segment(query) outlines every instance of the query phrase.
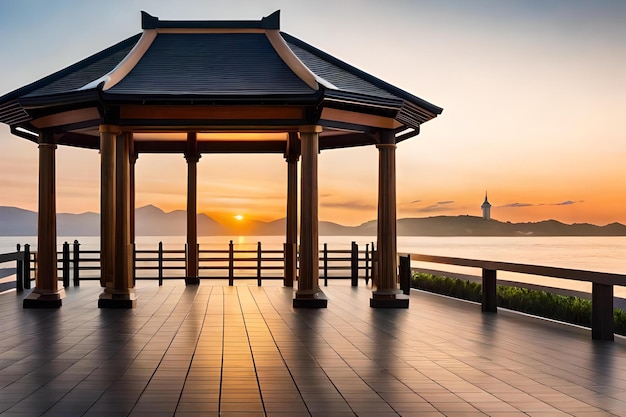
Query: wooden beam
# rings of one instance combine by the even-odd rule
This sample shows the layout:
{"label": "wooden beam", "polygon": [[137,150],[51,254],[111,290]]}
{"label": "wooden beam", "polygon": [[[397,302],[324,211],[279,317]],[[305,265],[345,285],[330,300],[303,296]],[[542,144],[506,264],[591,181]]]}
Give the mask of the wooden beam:
{"label": "wooden beam", "polygon": [[82,148],[93,149],[99,149],[100,145],[100,138],[95,136],[85,134],[75,133],[67,133],[60,136],[57,141],[58,144]]}
{"label": "wooden beam", "polygon": [[138,105],[121,106],[120,113],[120,119],[169,120],[270,120],[295,119],[300,120],[304,118],[304,108],[295,106],[192,106],[188,105],[174,106]]}
{"label": "wooden beam", "polygon": [[375,137],[366,133],[350,133],[343,135],[338,135],[320,136],[319,143],[320,149],[335,149],[360,146],[373,145],[377,143]]}
{"label": "wooden beam", "polygon": [[355,112],[331,108],[324,108],[321,117],[322,123],[325,120],[341,122],[386,129],[395,129],[400,127],[403,125],[392,118],[369,114]]}
{"label": "wooden beam", "polygon": [[[286,149],[286,141],[268,141],[264,142],[254,141],[209,141],[205,142],[198,142],[198,152],[204,153],[284,153]],[[184,153],[186,149],[186,142],[182,141],[157,141],[153,142],[135,142],[135,151],[138,153]]]}
{"label": "wooden beam", "polygon": [[[79,109],[61,112],[41,117],[31,121],[31,124],[39,129],[73,124],[88,121],[100,121],[100,112],[94,107],[89,108]],[[97,127],[98,122],[94,123]]]}

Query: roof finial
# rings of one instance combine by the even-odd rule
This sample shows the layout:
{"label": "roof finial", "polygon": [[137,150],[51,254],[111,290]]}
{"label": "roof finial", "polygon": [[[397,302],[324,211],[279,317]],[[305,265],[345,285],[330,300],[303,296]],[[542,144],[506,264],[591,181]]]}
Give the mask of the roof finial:
{"label": "roof finial", "polygon": [[185,21],[173,21],[161,20],[157,17],[151,15],[144,11],[141,12],[142,22],[142,29],[255,29],[280,30],[280,9],[257,21],[250,21],[246,20],[238,21],[201,21],[197,20]]}
{"label": "roof finial", "polygon": [[142,27],[142,29],[154,29],[158,26],[159,18],[151,15],[145,11],[141,11]]}

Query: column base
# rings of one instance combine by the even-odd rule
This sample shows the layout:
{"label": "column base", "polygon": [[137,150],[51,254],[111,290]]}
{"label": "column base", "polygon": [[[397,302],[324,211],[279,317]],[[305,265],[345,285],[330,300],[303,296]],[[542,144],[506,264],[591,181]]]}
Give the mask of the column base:
{"label": "column base", "polygon": [[128,292],[123,292],[117,293],[104,290],[106,291],[99,295],[98,304],[98,308],[123,309],[131,309],[136,307],[136,301],[137,297],[134,291]]}
{"label": "column base", "polygon": [[293,308],[327,308],[328,299],[324,293],[319,289],[318,290],[308,291],[297,291],[294,299],[293,300]]}
{"label": "column base", "polygon": [[65,298],[65,290],[61,289],[55,292],[49,293],[37,292],[37,289],[36,289],[28,295],[23,299],[23,308],[27,309],[44,308],[58,308],[62,306],[62,299]]}
{"label": "column base", "polygon": [[370,308],[409,308],[409,301],[410,297],[401,293],[400,291],[396,290],[383,290],[379,291],[374,291],[370,300]]}
{"label": "column base", "polygon": [[193,285],[198,285],[200,284],[200,280],[199,277],[185,277],[185,284],[186,286]]}

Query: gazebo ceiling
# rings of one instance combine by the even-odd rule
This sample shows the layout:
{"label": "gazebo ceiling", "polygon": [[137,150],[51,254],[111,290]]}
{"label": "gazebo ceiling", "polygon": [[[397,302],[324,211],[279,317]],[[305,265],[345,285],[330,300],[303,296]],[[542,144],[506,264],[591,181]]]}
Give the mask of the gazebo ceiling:
{"label": "gazebo ceiling", "polygon": [[47,77],[0,97],[0,121],[9,125],[15,134],[36,142],[40,131],[48,129],[54,132],[58,144],[91,148],[99,148],[98,126],[102,124],[113,124],[135,133],[138,152],[176,152],[185,150],[185,131],[198,132],[199,149],[208,152],[285,152],[288,132],[297,132],[302,125],[321,125],[324,129],[320,136],[320,149],[376,144],[375,133],[383,128],[397,131],[396,140],[400,141],[418,134],[420,125],[441,113],[442,109],[362,71],[290,35],[279,31],[279,11],[259,21],[162,21],[142,11],[142,32]]}

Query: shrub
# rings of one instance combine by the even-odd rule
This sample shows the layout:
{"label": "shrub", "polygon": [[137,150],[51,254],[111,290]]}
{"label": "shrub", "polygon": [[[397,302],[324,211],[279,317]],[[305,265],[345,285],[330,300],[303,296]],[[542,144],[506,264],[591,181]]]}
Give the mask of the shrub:
{"label": "shrub", "polygon": [[[497,286],[498,306],[509,309],[578,325],[590,327],[592,310],[591,301],[583,298],[568,296],[563,296],[542,291],[515,287]],[[481,302],[482,287],[481,283],[422,273],[412,273],[411,287],[431,292],[476,302]],[[614,312],[614,330],[616,334],[626,335],[626,312],[616,308]]]}

